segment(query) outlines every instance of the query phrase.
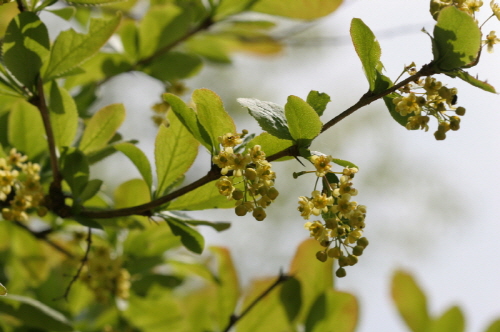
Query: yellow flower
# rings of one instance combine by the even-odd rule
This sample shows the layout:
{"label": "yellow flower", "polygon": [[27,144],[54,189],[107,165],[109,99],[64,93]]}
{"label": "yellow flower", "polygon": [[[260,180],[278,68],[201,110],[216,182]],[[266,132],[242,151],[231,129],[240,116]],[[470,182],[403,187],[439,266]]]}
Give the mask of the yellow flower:
{"label": "yellow flower", "polygon": [[230,178],[226,176],[222,176],[216,183],[216,185],[218,189],[220,194],[226,196],[230,199],[231,195],[235,188],[234,187]]}
{"label": "yellow flower", "polygon": [[495,31],[492,31],[487,35],[486,40],[483,41],[483,45],[487,45],[487,50],[489,53],[493,53],[493,46],[498,43],[500,43],[500,39],[496,37]]}
{"label": "yellow flower", "polygon": [[414,93],[410,93],[408,96],[395,98],[393,101],[396,106],[396,111],[402,115],[403,116],[405,116],[412,113],[419,114],[420,114],[420,107],[417,101],[417,97]]}
{"label": "yellow flower", "polygon": [[333,158],[331,157],[333,156],[319,155],[314,155],[310,158],[316,168],[316,174],[318,177],[322,177],[326,175],[326,174],[331,168],[332,167],[330,163]]}
{"label": "yellow flower", "polygon": [[314,206],[314,208],[312,212],[314,215],[318,215],[322,212],[326,213],[328,210],[328,206],[332,206],[333,204],[333,197],[331,196],[327,196],[326,194],[322,194],[317,190],[312,192],[312,202]]}
{"label": "yellow flower", "polygon": [[299,207],[297,208],[301,215],[304,219],[309,219],[309,218],[313,211],[314,205],[308,198],[304,196],[300,196],[299,199],[298,204],[299,202]]}
{"label": "yellow flower", "polygon": [[304,224],[304,228],[308,229],[310,233],[310,236],[315,238],[318,242],[328,241],[328,232],[325,228],[321,223],[321,222],[316,220],[316,221],[311,222],[307,222]]}
{"label": "yellow flower", "polygon": [[494,15],[496,16],[499,21],[500,19],[500,6],[493,0],[490,2],[490,6],[492,10]]}
{"label": "yellow flower", "polygon": [[239,134],[236,134],[228,133],[226,134],[218,137],[218,140],[220,144],[224,147],[233,147],[237,145],[242,143],[243,140],[241,139]]}

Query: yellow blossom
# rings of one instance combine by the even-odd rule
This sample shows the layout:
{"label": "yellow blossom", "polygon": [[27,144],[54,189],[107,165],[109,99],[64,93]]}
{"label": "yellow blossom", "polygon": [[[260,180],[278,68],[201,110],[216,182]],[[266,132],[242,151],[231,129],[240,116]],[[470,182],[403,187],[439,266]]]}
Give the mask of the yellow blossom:
{"label": "yellow blossom", "polygon": [[490,2],[490,6],[492,10],[494,15],[496,16],[499,21],[500,19],[500,6],[493,0]]}
{"label": "yellow blossom", "polygon": [[328,206],[332,206],[333,204],[333,198],[332,196],[328,196],[324,193],[322,194],[318,191],[317,190],[312,192],[312,202],[314,206],[314,208],[312,212],[314,215],[319,215],[321,212],[326,213],[328,210]]}
{"label": "yellow blossom", "polygon": [[299,199],[298,204],[299,202],[299,207],[297,208],[301,215],[304,219],[309,219],[309,218],[313,211],[314,205],[308,198],[304,196],[300,196]]}
{"label": "yellow blossom", "polygon": [[500,43],[500,39],[496,37],[495,31],[491,31],[486,37],[486,40],[483,41],[483,45],[487,45],[487,49],[488,53],[493,53],[493,46],[498,43]]}
{"label": "yellow blossom", "polygon": [[330,163],[333,158],[331,157],[333,156],[319,155],[314,155],[310,158],[316,168],[316,174],[318,177],[322,177],[326,175],[326,173],[330,171],[331,167],[332,167]]}
{"label": "yellow blossom", "polygon": [[315,238],[318,242],[328,241],[329,237],[328,236],[328,231],[321,223],[321,222],[316,220],[316,221],[311,222],[307,222],[304,224],[304,228],[308,229],[310,233],[310,236]]}

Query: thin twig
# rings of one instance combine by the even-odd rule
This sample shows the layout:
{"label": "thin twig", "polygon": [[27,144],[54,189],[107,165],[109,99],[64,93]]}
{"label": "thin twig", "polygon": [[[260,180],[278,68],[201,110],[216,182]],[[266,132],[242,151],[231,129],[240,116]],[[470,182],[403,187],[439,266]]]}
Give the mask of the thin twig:
{"label": "thin twig", "polygon": [[76,273],[71,280],[66,289],[63,295],[59,297],[54,299],[55,300],[64,299],[68,302],[68,297],[71,289],[73,285],[78,279],[79,278],[84,267],[88,260],[89,255],[92,242],[92,228],[89,227],[88,230],[87,238],[86,243],[87,241],[87,247],[84,256],[81,260],[81,263]]}
{"label": "thin twig", "polygon": [[74,255],[62,247],[58,244],[49,239],[47,236],[50,232],[50,231],[35,232],[25,225],[20,222],[14,220],[14,224],[30,233],[31,235],[40,240],[43,241],[49,245],[54,249],[58,251],[63,254],[69,258],[73,259]]}
{"label": "thin twig", "polygon": [[230,316],[229,322],[223,332],[227,332],[240,320],[250,312],[250,310],[266,296],[275,288],[282,283],[290,279],[291,277],[290,275],[286,275],[281,271],[276,281],[272,284],[253,301],[238,315],[234,314]]}

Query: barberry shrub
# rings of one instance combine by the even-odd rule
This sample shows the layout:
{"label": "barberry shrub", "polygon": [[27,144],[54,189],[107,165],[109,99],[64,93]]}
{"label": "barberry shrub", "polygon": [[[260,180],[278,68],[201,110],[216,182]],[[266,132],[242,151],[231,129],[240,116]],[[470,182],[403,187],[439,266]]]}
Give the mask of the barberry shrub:
{"label": "barberry shrub", "polygon": [[[426,130],[436,121],[435,139],[444,140],[448,132],[458,130],[466,108],[457,104],[458,90],[438,82],[439,74],[459,79],[493,94],[496,89],[466,72],[478,63],[484,46],[490,53],[499,41],[494,31],[485,34],[475,17],[483,1],[431,1],[430,11],[437,24],[431,34],[432,58],[427,64],[403,66],[401,76],[393,80],[384,74],[380,46],[370,28],[359,18],[352,19],[350,34],[370,87],[358,102],[330,120],[320,120],[331,98],[325,92],[311,91],[306,97],[289,96],[284,106],[248,97],[237,100],[261,126],[261,134],[238,129],[215,91],[197,88],[189,97],[183,80],[197,74],[206,61],[228,63],[234,51],[273,55],[283,49],[282,41],[271,33],[279,17],[297,20],[314,20],[335,12],[342,0],[149,0],[76,0],[64,3],[53,0],[5,0],[0,7],[1,62],[0,67],[0,277],[0,329],[7,331],[228,331],[236,325],[237,331],[326,331],[334,327],[342,331],[354,331],[359,313],[355,296],[333,289],[333,277],[346,277],[348,267],[356,264],[370,243],[363,233],[369,223],[368,208],[354,200],[362,188],[354,187],[354,177],[362,168],[327,151],[322,152],[309,149],[314,139],[356,111],[378,99],[383,99],[392,118],[408,130]],[[197,227],[210,227],[222,233],[231,223],[192,219],[183,210],[233,209],[232,218],[251,214],[258,222],[271,222],[265,213],[286,189],[274,185],[280,175],[273,170],[272,163],[293,160],[304,164],[292,176],[310,178],[310,186],[298,198],[297,219],[305,219],[305,235],[311,237],[299,246],[288,271],[276,277],[254,280],[243,293],[228,248],[212,247],[206,256],[198,256],[206,247]],[[153,106],[153,120],[158,126],[154,150],[154,166],[134,140],[125,141],[118,131],[127,113],[123,104],[110,104],[92,113],[103,85],[115,76],[132,71],[145,73],[166,87],[160,102]],[[463,315],[456,306],[435,319],[426,311],[425,296],[411,276],[401,270],[393,276],[393,299],[411,331],[463,331]],[[110,198],[102,189],[107,179],[96,179],[90,168],[113,154],[123,154],[137,169],[141,177],[121,183]],[[204,175],[186,184],[185,175],[197,158],[200,150],[212,157]],[[40,12],[49,12],[69,22],[67,29],[51,37]],[[490,18],[500,19],[500,7],[492,0]]]}

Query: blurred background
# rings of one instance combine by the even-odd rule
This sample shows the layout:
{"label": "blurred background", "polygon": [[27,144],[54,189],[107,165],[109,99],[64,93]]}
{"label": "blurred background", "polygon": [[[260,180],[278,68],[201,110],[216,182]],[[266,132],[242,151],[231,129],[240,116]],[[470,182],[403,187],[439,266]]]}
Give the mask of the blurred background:
{"label": "blurred background", "polygon": [[[429,132],[407,130],[393,121],[381,100],[358,111],[319,137],[311,148],[350,161],[360,166],[353,183],[359,192],[356,201],[368,207],[365,235],[371,242],[356,266],[347,269],[347,277],[336,281],[336,289],[357,295],[360,305],[360,320],[358,331],[406,331],[390,299],[390,281],[395,269],[403,269],[414,275],[428,296],[431,313],[436,317],[452,305],[459,305],[466,315],[466,331],[483,331],[493,319],[500,317],[500,246],[500,221],[498,216],[500,175],[499,136],[500,113],[498,96],[472,87],[461,81],[439,76],[438,80],[458,89],[458,105],[467,109],[458,132],[449,132],[445,141],[434,140],[435,122]],[[349,30],[351,18],[360,18],[372,29],[380,43],[387,76],[395,80],[406,65],[415,62],[418,68],[432,59],[429,37],[420,31],[424,27],[432,33],[434,23],[428,11],[428,2],[417,0],[347,0],[335,13],[314,23],[286,21],[276,35],[287,36],[285,49],[279,56],[263,57],[236,54],[231,65],[206,65],[197,77],[185,82],[190,89],[205,87],[213,90],[221,96],[229,113],[235,118],[238,128],[260,133],[261,129],[235,99],[241,97],[255,98],[285,105],[288,94],[305,98],[311,89],[328,93],[332,100],[321,119],[325,122],[355,103],[369,89],[360,62],[350,41]],[[280,268],[287,269],[298,244],[308,236],[297,208],[297,197],[310,194],[314,187],[315,176],[293,179],[291,172],[305,170],[298,162],[273,163],[278,176],[276,186],[281,192],[279,199],[270,207],[266,221],[258,222],[251,217],[237,218],[232,210],[191,212],[190,216],[232,222],[231,229],[222,233],[201,229],[209,245],[226,246],[230,248],[244,286],[253,278],[278,274]],[[115,102],[125,102],[128,116],[120,131],[126,139],[139,138],[139,146],[152,160],[156,127],[150,119],[152,104],[159,102],[163,87],[158,81],[136,73],[131,73],[111,79],[102,89],[102,99],[96,108]],[[124,158],[116,156],[92,169],[93,176],[106,179],[108,192],[122,181],[139,176],[134,166]],[[482,53],[480,64],[469,71],[500,89],[499,50],[495,54]],[[200,159],[189,173],[188,182],[206,173],[210,162],[207,154],[201,150]],[[484,35],[500,27],[498,20],[492,18],[483,29]],[[491,12],[486,2],[478,17],[481,23]],[[55,20],[51,30],[58,28]],[[118,171],[112,166],[121,165]]]}

